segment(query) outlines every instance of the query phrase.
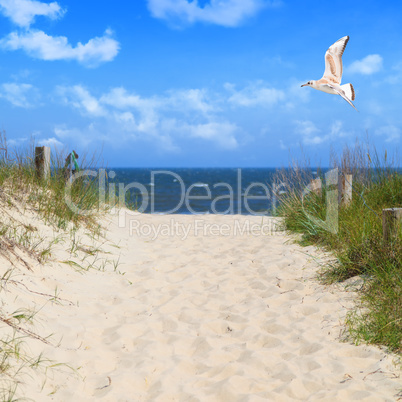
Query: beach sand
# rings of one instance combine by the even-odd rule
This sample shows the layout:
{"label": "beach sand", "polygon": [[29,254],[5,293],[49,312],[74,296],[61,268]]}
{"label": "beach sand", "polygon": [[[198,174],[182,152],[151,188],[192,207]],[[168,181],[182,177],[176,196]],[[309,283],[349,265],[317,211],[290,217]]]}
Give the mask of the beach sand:
{"label": "beach sand", "polygon": [[[94,256],[80,249],[66,251],[72,244],[67,238],[54,244],[51,260],[43,265],[31,260],[33,272],[22,266],[13,272],[13,281],[3,287],[2,298],[3,308],[8,313],[25,306],[38,310],[29,329],[47,339],[49,344],[28,337],[24,338],[24,348],[33,356],[43,353],[44,362],[23,376],[17,394],[38,401],[271,401],[394,401],[401,397],[401,372],[393,363],[395,357],[374,346],[356,346],[339,340],[344,336],[344,320],[356,297],[353,286],[338,285],[326,286],[319,284],[316,278],[320,260],[328,257],[313,247],[302,248],[278,230],[278,219],[249,216],[134,215],[122,216],[109,216],[104,221],[106,238],[91,238],[83,229],[75,234],[83,249],[99,249]],[[89,269],[86,273],[68,260],[84,265],[93,263],[102,270]],[[51,236],[59,235],[43,227],[38,228]],[[2,260],[3,271],[7,263]]]}

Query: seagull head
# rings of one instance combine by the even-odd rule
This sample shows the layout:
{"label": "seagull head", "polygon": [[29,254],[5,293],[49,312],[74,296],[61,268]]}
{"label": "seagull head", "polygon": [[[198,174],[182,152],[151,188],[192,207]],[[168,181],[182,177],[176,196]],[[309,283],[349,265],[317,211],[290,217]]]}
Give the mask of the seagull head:
{"label": "seagull head", "polygon": [[301,85],[301,87],[308,86],[309,86],[313,87],[315,82],[316,81],[313,80],[309,81],[305,84]]}

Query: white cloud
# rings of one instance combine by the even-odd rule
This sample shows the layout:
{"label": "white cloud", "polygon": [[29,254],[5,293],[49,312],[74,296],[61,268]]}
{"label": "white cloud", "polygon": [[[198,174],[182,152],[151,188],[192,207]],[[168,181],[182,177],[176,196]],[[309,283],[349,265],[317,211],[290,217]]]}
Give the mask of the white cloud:
{"label": "white cloud", "polygon": [[44,146],[48,146],[54,148],[61,148],[63,147],[63,143],[58,140],[54,137],[49,137],[51,138],[43,139],[38,141],[38,144]]}
{"label": "white cloud", "polygon": [[230,27],[234,27],[240,25],[244,20],[257,14],[260,10],[269,5],[278,5],[280,1],[256,0],[212,0],[203,6],[199,5],[197,0],[190,1],[186,0],[148,0],[148,6],[151,13],[154,17],[166,20],[173,23],[180,22],[190,24],[198,22],[210,23]]}
{"label": "white cloud", "polygon": [[[159,115],[157,110],[160,106],[161,101],[157,98],[144,98],[136,94],[127,92],[125,88],[120,87],[111,89],[108,93],[104,94],[100,97],[99,102],[109,108],[109,110],[118,109],[117,111],[113,111],[114,118],[121,124],[123,123],[123,127],[128,131],[146,133],[154,133],[159,121]],[[123,113],[119,111],[125,111]]]}
{"label": "white cloud", "polygon": [[[182,138],[198,138],[213,143],[222,148],[233,149],[244,143],[249,127],[245,130],[231,120],[227,113],[233,113],[233,108],[227,107],[232,105],[239,109],[265,108],[273,111],[277,104],[289,108],[290,102],[293,107],[305,99],[292,93],[293,87],[299,89],[298,81],[291,82],[286,89],[275,88],[262,81],[258,81],[239,89],[228,83],[224,85],[225,90],[219,93],[200,88],[169,90],[163,94],[144,97],[123,87],[115,87],[104,93],[96,95],[81,85],[57,88],[57,93],[65,102],[77,110],[83,116],[92,120],[98,133],[92,137],[97,140],[102,133],[119,132],[121,141],[152,140],[167,151],[177,151]],[[305,121],[296,123],[297,127],[296,131],[301,135],[305,144],[319,144],[327,140],[331,134],[339,137],[344,135],[341,123],[334,123],[327,135],[323,136],[320,131],[312,122]]]}
{"label": "white cloud", "polygon": [[383,59],[380,55],[376,54],[366,56],[366,57],[361,60],[354,61],[346,70],[350,73],[356,73],[366,75],[370,75],[378,72],[382,69]]}
{"label": "white cloud", "polygon": [[221,147],[229,149],[237,148],[238,143],[235,137],[236,132],[238,131],[238,127],[234,124],[225,121],[221,122],[212,121],[207,123],[195,125],[189,125],[188,130],[191,136],[215,141],[219,143]]}
{"label": "white cloud", "polygon": [[22,50],[32,57],[44,60],[75,60],[84,65],[90,67],[94,67],[103,62],[107,62],[113,60],[118,53],[120,46],[118,42],[112,38],[112,32],[108,29],[103,36],[93,38],[84,44],[80,42],[75,46],[70,45],[67,37],[63,36],[51,36],[40,30],[29,29],[30,25],[34,22],[36,16],[44,16],[52,19],[56,19],[63,16],[65,12],[57,2],[45,3],[35,0],[0,0],[0,12],[10,18],[15,24],[27,29],[20,32],[16,31],[10,33],[0,40],[0,47],[7,50]]}
{"label": "white cloud", "polygon": [[151,100],[146,100],[138,95],[136,94],[128,93],[125,88],[121,87],[117,87],[112,89],[109,93],[103,95],[100,99],[102,103],[107,105],[112,106],[118,109],[137,108],[141,108],[145,106],[154,107],[156,106],[156,103]]}
{"label": "white cloud", "polygon": [[[134,93],[130,93],[123,87],[113,88],[108,92],[96,97],[85,88],[79,85],[69,87],[59,87],[56,92],[64,101],[80,111],[82,115],[95,119],[93,127],[97,128],[98,134],[92,137],[98,140],[103,130],[111,130],[119,132],[121,140],[132,139],[151,139],[166,151],[177,151],[178,147],[173,140],[177,137],[190,137],[199,138],[213,142],[222,148],[231,149],[238,147],[236,136],[239,128],[218,115],[219,108],[215,106],[214,101],[209,99],[207,91],[200,89],[178,90],[170,90],[165,96],[142,97]],[[61,138],[67,132],[72,136],[78,136],[75,129],[59,127],[56,135]],[[105,141],[111,141],[107,137]]]}
{"label": "white cloud", "polygon": [[285,100],[285,91],[277,89],[268,87],[264,83],[259,81],[250,85],[239,91],[236,90],[234,85],[229,83],[225,84],[225,89],[232,93],[228,100],[231,103],[239,106],[248,107],[253,107],[257,106],[270,107],[280,102]]}
{"label": "white cloud", "polygon": [[11,33],[0,41],[0,46],[9,50],[23,50],[28,54],[33,57],[44,60],[76,60],[81,63],[88,66],[95,66],[102,62],[113,61],[119,50],[119,43],[111,37],[111,32],[107,30],[103,36],[91,39],[85,44],[79,43],[74,47],[69,44],[67,38],[63,36],[54,37],[48,35],[42,31],[35,30],[22,33],[14,32]]}
{"label": "white cloud", "polygon": [[80,127],[72,127],[67,124],[59,124],[54,126],[54,133],[56,140],[66,144],[73,144],[74,147],[88,148],[91,144],[96,143],[98,148],[100,143],[109,146],[113,144],[119,144],[123,138],[117,137],[116,135],[120,127],[112,126],[107,126],[104,121],[93,121]]}
{"label": "white cloud", "polygon": [[304,121],[296,121],[297,131],[302,134],[306,136],[310,136],[315,133],[320,131],[315,125],[313,122],[306,120]]}
{"label": "white cloud", "polygon": [[0,97],[5,99],[11,103],[15,106],[19,107],[28,108],[33,106],[32,97],[37,97],[36,90],[31,84],[27,84],[21,83],[22,84],[14,83],[3,83],[0,88]]}
{"label": "white cloud", "polygon": [[95,97],[90,94],[88,90],[80,85],[76,85],[71,87],[63,87],[61,86],[56,89],[57,94],[62,97],[64,102],[71,105],[80,110],[80,112],[93,116],[105,116],[107,113],[105,109],[101,106],[99,101]]}
{"label": "white cloud", "polygon": [[7,145],[10,146],[14,147],[19,146],[23,144],[25,144],[32,138],[26,137],[19,137],[17,138],[11,139],[7,139]]}
{"label": "white cloud", "polygon": [[392,66],[392,71],[394,72],[390,75],[386,77],[384,81],[391,84],[399,84],[402,80],[402,62],[399,62]]}
{"label": "white cloud", "polygon": [[[114,119],[120,123],[125,130],[129,132],[148,133],[148,134],[156,132],[159,122],[159,115],[158,111],[161,101],[157,98],[144,98],[136,94],[128,93],[125,88],[120,87],[111,89],[108,93],[102,95],[99,99],[100,103],[110,108],[108,109],[113,115]],[[113,109],[118,109],[117,111]]]}
{"label": "white cloud", "polygon": [[401,137],[401,129],[393,125],[387,125],[389,126],[384,126],[379,128],[374,131],[376,135],[385,137],[385,141],[389,143],[392,142],[398,142]]}
{"label": "white cloud", "polygon": [[143,110],[143,111],[157,108],[169,110],[179,110],[184,113],[196,111],[205,114],[216,110],[216,105],[212,105],[211,101],[207,95],[207,91],[203,89],[173,90],[169,91],[166,96],[156,96],[148,98],[143,98],[136,94],[129,93],[122,87],[114,88],[108,93],[101,96],[100,101],[104,104],[120,109],[135,108]]}
{"label": "white cloud", "polygon": [[[306,145],[317,145],[333,140],[348,137],[350,137],[351,133],[343,129],[343,122],[339,120],[334,121],[331,125],[329,131],[326,126],[325,130],[319,129],[312,121],[308,120],[304,120],[295,122],[296,128],[295,130],[297,134],[301,135],[302,139],[302,143]],[[323,134],[324,131],[327,134]]]}
{"label": "white cloud", "polygon": [[315,124],[307,119],[303,121],[296,121],[296,132],[302,136],[302,142],[307,145],[317,145],[327,140],[328,136],[321,136],[317,134],[321,131],[315,126]]}
{"label": "white cloud", "polygon": [[36,16],[44,16],[52,19],[56,19],[62,16],[64,12],[58,4],[57,2],[45,3],[34,0],[0,0],[0,11],[17,25],[24,27],[29,27],[34,21]]}
{"label": "white cloud", "polygon": [[343,124],[341,121],[337,120],[338,121],[333,122],[331,126],[331,129],[329,134],[329,138],[342,138],[350,136],[350,132],[345,131],[343,128]]}
{"label": "white cloud", "polygon": [[176,109],[187,110],[191,112],[196,111],[206,114],[211,113],[214,109],[216,112],[216,105],[212,105],[212,103],[207,94],[207,91],[203,89],[190,89],[186,90],[177,90],[169,92],[169,97],[165,100],[164,105],[165,108],[171,108]]}

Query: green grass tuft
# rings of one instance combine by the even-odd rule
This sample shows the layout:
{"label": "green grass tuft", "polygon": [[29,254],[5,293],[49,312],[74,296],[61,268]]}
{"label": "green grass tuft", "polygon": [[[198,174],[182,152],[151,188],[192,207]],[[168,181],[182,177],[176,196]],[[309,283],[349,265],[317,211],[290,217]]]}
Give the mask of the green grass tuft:
{"label": "green grass tuft", "polygon": [[[110,207],[106,204],[101,204],[97,180],[79,179],[74,182],[71,193],[71,199],[75,205],[88,213],[82,214],[75,212],[68,206],[65,199],[66,179],[64,168],[67,153],[58,153],[53,151],[51,163],[51,175],[45,180],[38,178],[35,170],[34,157],[35,143],[27,149],[18,150],[9,148],[5,134],[0,131],[0,262],[8,260],[4,270],[0,275],[0,290],[6,290],[8,284],[17,285],[27,291],[43,296],[56,303],[63,299],[58,298],[57,287],[54,296],[32,291],[23,283],[14,279],[18,264],[29,270],[33,269],[31,259],[36,259],[40,264],[51,258],[53,246],[63,240],[63,236],[69,234],[72,238],[71,254],[78,258],[77,252],[85,250],[86,254],[97,257],[100,249],[84,249],[76,237],[76,233],[79,227],[84,227],[89,237],[99,237],[101,233],[99,219]],[[0,310],[0,327],[2,334],[0,341],[0,400],[17,401],[18,386],[29,370],[45,370],[52,365],[41,355],[32,359],[22,347],[27,336],[48,344],[48,341],[26,327],[32,327],[36,311],[20,308],[10,313],[5,313],[4,305]],[[83,169],[94,169],[98,161],[94,157],[89,160],[82,156],[79,161]],[[104,270],[106,262],[98,268],[93,261],[91,266],[83,261],[83,266],[73,261],[67,261],[76,269],[87,270],[91,267]],[[43,223],[52,227],[57,235],[50,239],[38,229]],[[24,217],[35,217],[31,224],[24,223]],[[34,226],[38,223],[38,228]]]}
{"label": "green grass tuft", "polygon": [[390,242],[383,241],[382,210],[388,208],[402,208],[402,176],[395,160],[390,161],[386,153],[381,159],[376,151],[358,144],[353,148],[346,148],[340,158],[333,157],[332,168],[338,168],[341,174],[353,174],[353,201],[347,206],[341,206],[338,211],[338,221],[339,229],[337,233],[328,232],[313,221],[311,216],[326,220],[326,193],[324,175],[319,173],[323,181],[323,191],[322,196],[310,193],[303,197],[302,192],[305,185],[315,177],[308,165],[278,172],[276,181],[286,183],[288,190],[281,200],[277,214],[284,217],[286,229],[291,233],[300,234],[300,245],[317,245],[333,253],[336,261],[322,271],[322,279],[327,282],[341,281],[359,275],[365,278],[365,283],[360,293],[359,303],[355,310],[348,315],[347,322],[350,335],[356,343],[362,342],[387,346],[391,351],[402,353],[402,236],[401,229]]}

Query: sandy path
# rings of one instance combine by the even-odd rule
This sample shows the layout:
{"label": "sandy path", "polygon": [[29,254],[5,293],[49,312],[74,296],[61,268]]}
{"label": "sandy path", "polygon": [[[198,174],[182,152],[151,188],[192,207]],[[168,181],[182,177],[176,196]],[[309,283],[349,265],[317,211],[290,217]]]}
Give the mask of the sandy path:
{"label": "sandy path", "polygon": [[[41,268],[42,284],[52,290],[57,283],[61,296],[72,303],[47,303],[41,311],[43,329],[62,337],[59,348],[49,347],[37,342],[31,347],[35,351],[44,350],[46,357],[78,367],[80,377],[63,368],[47,371],[45,387],[40,391],[41,379],[35,378],[35,386],[27,380],[26,394],[35,400],[80,401],[284,401],[292,400],[349,401],[393,401],[402,387],[399,371],[392,364],[392,357],[375,347],[355,346],[337,341],[343,328],[341,323],[353,300],[353,294],[338,287],[325,287],[314,281],[317,265],[311,255],[318,255],[314,247],[302,248],[289,242],[285,236],[268,234],[273,221],[256,217],[202,216],[157,216],[141,215],[133,218],[133,224],[119,229],[116,217],[110,221],[109,237],[120,249],[104,245],[105,249],[121,256],[118,270],[125,274],[90,271],[83,275],[59,264]],[[161,230],[156,239],[149,232],[151,225]],[[178,225],[191,229],[186,239]],[[36,272],[25,279],[30,283],[35,281]],[[251,224],[248,230],[243,224],[247,222]]]}

